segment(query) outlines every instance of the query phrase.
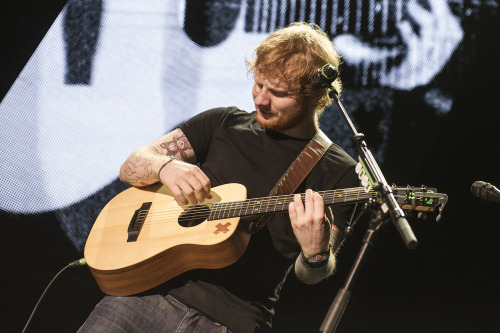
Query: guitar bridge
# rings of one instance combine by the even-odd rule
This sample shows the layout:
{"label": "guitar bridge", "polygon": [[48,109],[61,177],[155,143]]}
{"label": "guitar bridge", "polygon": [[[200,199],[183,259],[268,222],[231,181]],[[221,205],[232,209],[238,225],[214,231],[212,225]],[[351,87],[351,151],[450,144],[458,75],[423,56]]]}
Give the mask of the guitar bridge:
{"label": "guitar bridge", "polygon": [[136,210],[129,224],[128,229],[128,237],[127,242],[135,242],[137,239],[141,230],[150,208],[153,202],[146,202],[137,210]]}

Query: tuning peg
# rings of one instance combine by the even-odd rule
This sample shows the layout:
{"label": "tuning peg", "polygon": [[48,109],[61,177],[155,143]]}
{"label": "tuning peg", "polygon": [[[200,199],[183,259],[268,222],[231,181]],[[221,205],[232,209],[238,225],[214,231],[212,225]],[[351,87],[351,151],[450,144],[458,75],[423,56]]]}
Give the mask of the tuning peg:
{"label": "tuning peg", "polygon": [[440,203],[438,206],[438,214],[436,218],[436,222],[439,222],[441,218],[443,211],[448,201],[448,197],[445,193],[442,198],[439,199],[439,203]]}
{"label": "tuning peg", "polygon": [[428,215],[424,212],[419,212],[418,214],[418,218],[424,220],[426,220],[427,216]]}
{"label": "tuning peg", "polygon": [[439,222],[441,218],[443,209],[444,209],[444,205],[440,205],[438,209],[438,215],[436,217],[436,222]]}
{"label": "tuning peg", "polygon": [[404,199],[403,201],[404,203],[408,203],[412,193],[411,188],[411,187],[408,183],[406,189],[406,194]]}

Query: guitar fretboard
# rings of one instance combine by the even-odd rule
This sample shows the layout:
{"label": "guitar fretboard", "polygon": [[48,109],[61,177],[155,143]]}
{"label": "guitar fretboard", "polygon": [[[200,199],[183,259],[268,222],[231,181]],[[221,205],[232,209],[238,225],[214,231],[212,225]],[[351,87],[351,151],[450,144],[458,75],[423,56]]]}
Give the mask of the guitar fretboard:
{"label": "guitar fretboard", "polygon": [[[241,201],[218,203],[212,205],[210,214],[207,220],[216,220],[236,217],[240,217],[265,214],[270,213],[280,212],[288,210],[289,203],[293,201],[294,194],[289,195],[284,195],[249,199]],[[365,201],[371,198],[376,198],[376,193],[372,190],[366,193],[363,187],[346,189],[323,191],[318,192],[323,199],[326,205],[331,205],[350,204]],[[301,194],[302,200],[305,198],[305,194]]]}

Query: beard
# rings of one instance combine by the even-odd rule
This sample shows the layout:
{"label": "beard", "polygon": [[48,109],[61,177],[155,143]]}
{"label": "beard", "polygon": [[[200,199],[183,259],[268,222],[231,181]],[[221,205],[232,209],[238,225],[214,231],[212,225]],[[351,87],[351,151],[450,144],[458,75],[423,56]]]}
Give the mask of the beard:
{"label": "beard", "polygon": [[256,105],[256,119],[260,126],[267,129],[275,131],[280,132],[288,130],[297,126],[304,121],[310,116],[308,110],[299,104],[295,107],[291,109],[284,111],[277,112],[273,111],[263,110]]}

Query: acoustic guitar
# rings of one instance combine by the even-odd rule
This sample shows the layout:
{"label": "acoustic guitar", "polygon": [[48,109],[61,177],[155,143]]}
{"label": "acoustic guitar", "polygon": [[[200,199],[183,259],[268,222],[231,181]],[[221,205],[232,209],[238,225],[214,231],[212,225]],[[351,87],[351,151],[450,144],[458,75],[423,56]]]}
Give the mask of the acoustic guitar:
{"label": "acoustic guitar", "polygon": [[[286,211],[289,203],[293,200],[293,195],[285,195],[246,199],[246,189],[243,185],[234,183],[211,188],[212,198],[198,205],[182,205],[173,197],[171,192],[164,186],[157,184],[142,188],[130,188],[118,194],[104,207],[93,226],[86,243],[84,256],[96,281],[104,293],[117,296],[125,296],[148,290],[189,270],[201,268],[214,269],[229,266],[240,258],[247,247],[250,237],[247,226],[239,221],[243,217]],[[423,211],[433,211],[439,206],[443,207],[447,200],[446,194],[434,193],[435,189],[419,188],[393,188],[393,193],[403,209],[409,209]],[[326,205],[351,204],[377,198],[377,193],[372,190],[367,191],[362,187],[319,192]]]}

